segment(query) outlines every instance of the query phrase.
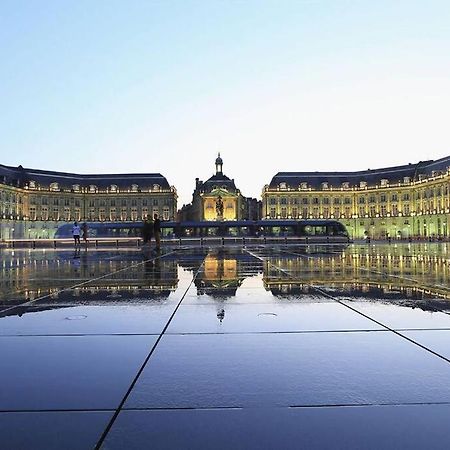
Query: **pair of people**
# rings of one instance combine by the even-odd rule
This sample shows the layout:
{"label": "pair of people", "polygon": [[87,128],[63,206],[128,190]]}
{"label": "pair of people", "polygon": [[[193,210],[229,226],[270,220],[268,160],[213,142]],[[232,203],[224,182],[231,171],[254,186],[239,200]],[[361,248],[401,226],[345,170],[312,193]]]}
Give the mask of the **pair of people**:
{"label": "pair of people", "polygon": [[157,213],[155,213],[152,220],[150,213],[145,220],[143,226],[143,233],[142,231],[144,245],[147,244],[150,246],[152,237],[156,238],[155,239],[156,245],[156,249],[160,248],[161,223]]}

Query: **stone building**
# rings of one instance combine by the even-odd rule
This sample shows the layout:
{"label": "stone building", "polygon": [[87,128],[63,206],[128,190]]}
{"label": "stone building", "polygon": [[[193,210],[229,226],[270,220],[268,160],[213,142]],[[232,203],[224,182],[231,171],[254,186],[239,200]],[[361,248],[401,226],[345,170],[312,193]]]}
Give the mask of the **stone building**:
{"label": "stone building", "polygon": [[344,223],[352,238],[400,238],[419,237],[428,238],[449,237],[450,215],[450,156],[434,161],[424,161],[414,164],[355,172],[281,172],[276,174],[268,185],[264,187],[262,197],[263,218],[301,219],[316,218],[327,218],[336,219]]}
{"label": "stone building", "polygon": [[51,238],[62,223],[77,221],[140,221],[147,215],[157,213],[163,220],[175,220],[177,207],[177,196],[176,189],[168,183],[167,179],[160,174],[125,174],[85,175],[30,169],[0,165],[0,239],[17,238]]}
{"label": "stone building", "polygon": [[259,218],[257,200],[244,197],[236,186],[234,180],[223,174],[223,161],[219,154],[216,159],[215,164],[216,173],[204,182],[196,178],[196,183],[191,204],[184,206],[180,212],[180,220],[185,221],[206,221],[251,219],[255,220]]}

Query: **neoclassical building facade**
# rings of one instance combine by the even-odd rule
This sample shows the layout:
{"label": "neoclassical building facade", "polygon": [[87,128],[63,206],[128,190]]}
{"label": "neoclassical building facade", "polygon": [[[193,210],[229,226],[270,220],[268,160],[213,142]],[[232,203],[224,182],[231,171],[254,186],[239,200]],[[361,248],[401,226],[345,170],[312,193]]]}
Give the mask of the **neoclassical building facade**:
{"label": "neoclassical building facade", "polygon": [[175,188],[169,184],[166,178],[160,174],[131,174],[85,175],[30,169],[0,165],[0,239],[21,238],[52,238],[61,223],[77,221],[140,221],[147,215],[157,213],[163,220],[175,220],[177,207],[177,193]]}
{"label": "neoclassical building facade", "polygon": [[206,221],[254,219],[256,220],[259,216],[259,206],[256,199],[244,197],[236,186],[234,180],[230,178],[223,173],[223,161],[219,153],[215,161],[215,174],[205,181],[202,181],[197,178],[191,204],[184,206],[180,212],[180,219],[184,221]]}
{"label": "neoclassical building facade", "polygon": [[352,238],[404,238],[415,237],[430,238],[449,237],[450,217],[450,156],[433,161],[427,161],[401,166],[355,172],[281,172],[276,174],[262,192],[263,218],[297,219],[320,218],[336,219],[345,224]]}

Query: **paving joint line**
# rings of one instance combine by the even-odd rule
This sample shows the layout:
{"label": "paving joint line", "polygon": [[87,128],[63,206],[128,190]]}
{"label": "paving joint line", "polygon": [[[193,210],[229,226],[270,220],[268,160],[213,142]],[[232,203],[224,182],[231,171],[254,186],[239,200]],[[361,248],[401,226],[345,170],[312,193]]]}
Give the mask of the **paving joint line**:
{"label": "paving joint line", "polygon": [[3,313],[10,311],[16,308],[25,307],[33,304],[38,301],[51,297],[52,295],[59,294],[62,292],[68,291],[88,284],[92,282],[100,280],[108,277],[115,274],[144,264],[148,262],[163,258],[176,252],[176,249],[163,255],[159,255],[153,258],[148,259],[138,263],[127,266],[116,271],[110,272],[97,278],[93,278],[78,284],[57,291],[20,304],[12,306],[9,308],[0,311],[0,315]]}
{"label": "paving joint line", "polygon": [[[420,343],[410,338],[390,327],[363,313],[355,308],[332,296],[326,292],[319,288],[313,286],[307,283],[304,283],[309,287],[322,295],[335,301],[343,306],[383,327],[392,332],[398,336],[423,349],[445,361],[450,364],[450,359],[440,354]],[[311,258],[309,256],[286,252],[287,253],[306,258]],[[283,269],[276,266],[269,261],[272,266],[278,270],[284,273]]]}
{"label": "paving joint line", "polygon": [[119,414],[143,371],[158,345],[174,317],[187,293],[197,277],[209,252],[207,252],[200,266],[196,271],[185,291],[184,295],[181,298],[160,334],[144,361],[131,383],[129,387],[114,413],[96,444],[95,448],[96,450],[100,449]]}

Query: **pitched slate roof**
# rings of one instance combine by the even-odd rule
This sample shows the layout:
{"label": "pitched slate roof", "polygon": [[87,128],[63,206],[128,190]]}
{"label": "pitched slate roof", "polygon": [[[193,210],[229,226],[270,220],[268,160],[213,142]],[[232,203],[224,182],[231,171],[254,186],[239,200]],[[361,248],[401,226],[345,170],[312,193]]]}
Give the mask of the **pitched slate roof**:
{"label": "pitched slate roof", "polygon": [[29,168],[5,166],[0,164],[0,183],[11,184],[17,186],[24,186],[30,181],[34,181],[42,187],[48,187],[52,183],[58,183],[60,188],[65,189],[69,189],[75,184],[83,186],[95,185],[100,189],[115,185],[120,189],[129,189],[132,184],[136,184],[141,189],[146,189],[151,188],[154,184],[158,184],[162,189],[170,189],[170,185],[165,177],[158,173],[140,174],[79,174],[32,169]]}
{"label": "pitched slate roof", "polygon": [[386,179],[391,184],[403,182],[404,177],[409,177],[411,181],[418,180],[420,175],[426,176],[430,176],[433,171],[442,172],[446,171],[450,164],[450,156],[435,160],[417,162],[419,163],[378,169],[353,172],[278,172],[272,179],[270,183],[270,188],[277,188],[280,183],[286,183],[287,187],[298,188],[301,183],[305,183],[313,189],[320,189],[323,182],[327,183],[331,186],[336,187],[340,187],[343,183],[348,182],[350,186],[358,186],[361,181],[366,182],[368,186],[373,186],[380,183],[381,179]]}

